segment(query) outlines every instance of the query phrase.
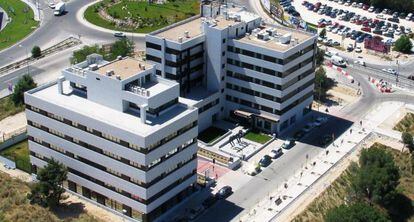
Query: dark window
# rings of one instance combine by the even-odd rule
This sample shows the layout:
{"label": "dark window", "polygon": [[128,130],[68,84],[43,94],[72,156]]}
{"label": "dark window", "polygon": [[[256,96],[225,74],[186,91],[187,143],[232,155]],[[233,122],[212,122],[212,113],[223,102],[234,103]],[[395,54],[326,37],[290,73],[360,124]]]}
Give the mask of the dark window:
{"label": "dark window", "polygon": [[147,54],[146,57],[147,60],[154,61],[154,62],[161,63],[161,58],[160,58],[150,55]]}
{"label": "dark window", "polygon": [[161,46],[153,43],[147,42],[146,43],[146,47],[148,48],[152,48],[157,50],[161,50]]}
{"label": "dark window", "polygon": [[167,47],[166,49],[166,53],[177,55],[181,54],[180,53],[180,51],[170,48]]}

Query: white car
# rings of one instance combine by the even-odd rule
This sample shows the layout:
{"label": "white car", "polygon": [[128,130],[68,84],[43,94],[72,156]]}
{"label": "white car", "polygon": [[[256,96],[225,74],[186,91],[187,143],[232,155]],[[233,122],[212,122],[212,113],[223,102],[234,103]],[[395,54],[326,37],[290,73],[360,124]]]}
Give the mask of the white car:
{"label": "white car", "polygon": [[338,28],[336,28],[332,30],[332,33],[337,34],[338,32]]}
{"label": "white car", "polygon": [[356,60],[355,59],[354,64],[358,65],[365,66],[365,62],[363,60],[359,59],[360,60]]}
{"label": "white car", "polygon": [[318,117],[313,124],[315,125],[313,126],[319,127],[321,126],[328,121],[328,118],[326,117]]}
{"label": "white car", "polygon": [[350,5],[353,7],[357,7],[357,3],[355,2],[354,2]]}
{"label": "white car", "polygon": [[399,30],[396,30],[394,34],[398,36],[402,34]]}
{"label": "white car", "polygon": [[375,17],[378,19],[385,19],[384,15],[380,14]]}
{"label": "white car", "polygon": [[47,5],[52,9],[54,9],[56,5],[54,2],[51,2]]}
{"label": "white car", "polygon": [[362,52],[362,50],[360,46],[356,46],[354,50],[355,52],[360,53]]}
{"label": "white car", "polygon": [[368,10],[368,12],[373,12],[375,10],[374,6],[371,6]]}
{"label": "white car", "polygon": [[393,69],[389,68],[390,69],[382,69],[382,71],[395,75],[398,73]]}

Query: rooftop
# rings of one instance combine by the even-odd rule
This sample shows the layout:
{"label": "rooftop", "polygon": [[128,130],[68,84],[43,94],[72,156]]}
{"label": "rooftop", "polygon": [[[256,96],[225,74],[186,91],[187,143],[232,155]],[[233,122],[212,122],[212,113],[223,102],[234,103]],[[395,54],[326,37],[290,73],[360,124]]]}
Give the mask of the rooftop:
{"label": "rooftop", "polygon": [[[263,47],[281,51],[285,51],[293,47],[297,40],[299,44],[314,37],[313,34],[304,32],[298,30],[277,26],[267,25],[260,30],[257,29],[258,33],[252,32],[252,34],[241,37],[238,41],[255,45],[256,46],[258,45]],[[269,36],[269,40],[263,40],[258,38],[257,34],[264,32],[268,29],[272,29],[276,31],[276,36]],[[280,42],[284,35],[290,35],[291,35],[289,43],[284,43]]]}
{"label": "rooftop", "polygon": [[125,79],[137,74],[142,71],[143,71],[152,67],[153,65],[144,61],[140,61],[129,57],[126,57],[126,58],[115,60],[98,67],[99,68],[95,71],[100,74],[105,75],[109,72],[113,72],[111,76],[115,77],[119,75],[121,79]]}
{"label": "rooftop", "polygon": [[187,30],[189,34],[189,38],[192,38],[198,36],[202,34],[201,25],[201,19],[200,17],[195,19],[176,26],[174,26],[158,33],[155,35],[157,36],[168,39],[174,41],[178,41],[178,37],[182,37],[185,42],[186,36],[185,38],[185,33]]}
{"label": "rooftop", "polygon": [[89,117],[93,118],[118,128],[126,130],[139,135],[145,136],[167,125],[172,124],[177,120],[194,111],[183,104],[178,105],[159,116],[154,118],[148,115],[147,118],[146,124],[141,123],[139,115],[134,113],[127,113],[119,111],[89,100],[86,98],[72,91],[68,81],[63,82],[63,94],[58,94],[58,85],[54,83],[42,86],[33,91],[30,92],[33,96],[49,102],[56,105],[80,114]]}

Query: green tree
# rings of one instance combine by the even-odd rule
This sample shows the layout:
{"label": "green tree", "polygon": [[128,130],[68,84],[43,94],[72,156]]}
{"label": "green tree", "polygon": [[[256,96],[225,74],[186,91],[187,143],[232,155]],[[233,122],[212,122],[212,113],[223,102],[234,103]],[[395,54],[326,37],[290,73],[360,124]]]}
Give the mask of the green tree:
{"label": "green tree", "polygon": [[320,31],[319,36],[319,37],[324,38],[326,37],[326,29],[324,28]]}
{"label": "green tree", "polygon": [[316,100],[321,101],[325,99],[327,95],[327,91],[332,88],[335,84],[334,80],[330,78],[327,77],[325,69],[321,66],[315,71],[315,89],[314,91]]}
{"label": "green tree", "polygon": [[316,61],[316,65],[318,66],[322,65],[324,60],[325,50],[322,49],[318,47],[317,49],[316,58],[315,57]]}
{"label": "green tree", "polygon": [[37,58],[41,56],[42,53],[40,47],[38,46],[34,46],[31,51],[32,56],[33,58]]}
{"label": "green tree", "polygon": [[402,140],[405,146],[409,148],[410,152],[413,152],[413,148],[414,146],[413,141],[413,137],[410,133],[406,132],[403,132],[402,135]]}
{"label": "green tree", "polygon": [[12,100],[15,105],[18,105],[23,104],[24,100],[24,92],[25,92],[36,87],[37,86],[33,79],[30,75],[26,75],[22,76],[17,83],[14,88],[14,91],[11,97]]}
{"label": "green tree", "polygon": [[382,212],[374,207],[362,202],[358,202],[350,205],[349,206],[345,205],[341,205],[337,207],[330,209],[327,213],[324,218],[326,222],[388,222],[390,221],[387,216]]}
{"label": "green tree", "polygon": [[70,59],[70,63],[72,64],[76,64],[86,60],[86,57],[91,54],[96,53],[97,53],[101,54],[98,45],[94,45],[92,46],[85,46],[81,49],[73,52],[73,54],[71,58]]}
{"label": "green tree", "polygon": [[351,179],[351,184],[356,196],[365,198],[378,204],[387,205],[394,199],[397,193],[396,188],[399,183],[400,175],[397,167],[391,154],[378,147],[373,147],[371,148],[362,150],[359,160],[359,168],[356,173]]}
{"label": "green tree", "polygon": [[403,35],[395,42],[394,49],[394,50],[399,52],[406,53],[411,53],[411,48],[412,50],[413,45],[411,41],[408,36],[404,35]]}
{"label": "green tree", "polygon": [[117,58],[115,57],[120,56],[124,57],[127,56],[132,55],[132,54],[134,50],[134,46],[133,42],[125,38],[117,41],[111,46],[111,54],[110,58],[111,60]]}
{"label": "green tree", "polygon": [[52,159],[46,166],[38,171],[37,178],[38,182],[31,188],[31,193],[27,195],[31,204],[38,204],[45,207],[55,208],[59,205],[65,191],[63,187],[63,181],[67,179],[67,168],[62,164]]}

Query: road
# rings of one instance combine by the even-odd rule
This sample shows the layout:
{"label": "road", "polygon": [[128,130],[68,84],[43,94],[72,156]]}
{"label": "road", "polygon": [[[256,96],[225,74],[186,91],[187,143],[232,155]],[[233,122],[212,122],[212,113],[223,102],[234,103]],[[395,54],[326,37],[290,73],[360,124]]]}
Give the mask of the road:
{"label": "road", "polygon": [[[67,14],[57,17],[53,15],[53,10],[48,7],[47,0],[40,0],[40,9],[43,15],[43,20],[39,28],[31,35],[19,43],[11,47],[0,52],[0,67],[4,66],[27,56],[26,49],[28,54],[35,45],[45,48],[65,39],[70,36],[80,37],[83,42],[89,44],[102,43],[106,43],[115,41],[113,34],[89,28],[77,20],[76,14],[79,9],[91,1],[79,0],[70,0],[66,5]],[[144,48],[144,38],[135,36],[133,39],[138,48]],[[43,60],[54,59],[52,58],[47,58]],[[22,44],[22,48],[18,46]]]}

